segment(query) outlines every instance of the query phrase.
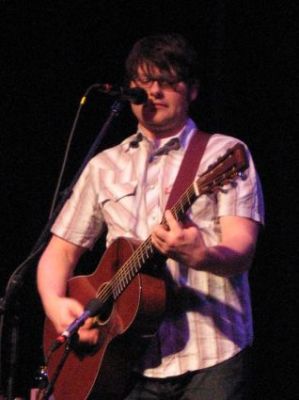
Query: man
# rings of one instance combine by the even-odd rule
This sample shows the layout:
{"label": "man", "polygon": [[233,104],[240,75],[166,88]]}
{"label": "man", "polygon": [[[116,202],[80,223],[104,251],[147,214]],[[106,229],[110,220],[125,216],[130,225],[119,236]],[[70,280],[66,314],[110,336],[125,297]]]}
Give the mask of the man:
{"label": "man", "polygon": [[[132,110],[138,121],[138,131],[118,145],[99,154],[89,163],[52,229],[53,235],[40,260],[38,271],[38,285],[45,311],[59,333],[84,311],[82,305],[74,299],[66,297],[66,286],[80,257],[87,248],[91,248],[106,224],[108,229],[107,245],[120,237],[144,240],[150,235],[153,246],[167,258],[166,268],[176,289],[175,309],[167,313],[146,351],[136,366],[136,385],[126,399],[193,399],[214,400],[245,399],[248,394],[248,354],[252,339],[252,329],[248,273],[254,254],[260,225],[263,221],[263,200],[258,178],[249,152],[249,168],[244,179],[238,179],[235,185],[229,185],[216,194],[200,196],[194,203],[185,222],[178,222],[168,209],[165,214],[167,224],[160,224],[166,204],[185,152],[192,137],[201,134],[188,115],[189,105],[198,96],[197,59],[195,52],[179,34],[166,34],[146,37],[137,42],[128,57],[126,67],[129,87],[142,87],[149,96],[146,104],[132,105]],[[228,136],[215,134],[209,139],[198,170],[199,175],[239,140]],[[80,340],[93,344],[97,343],[97,332],[88,320],[79,331]]]}

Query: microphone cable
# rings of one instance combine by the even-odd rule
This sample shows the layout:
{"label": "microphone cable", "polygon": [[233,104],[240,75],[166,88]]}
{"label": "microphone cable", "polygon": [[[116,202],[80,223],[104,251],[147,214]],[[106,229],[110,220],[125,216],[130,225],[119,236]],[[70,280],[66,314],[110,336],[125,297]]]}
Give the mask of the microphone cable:
{"label": "microphone cable", "polygon": [[50,220],[55,209],[56,205],[59,195],[62,181],[69,155],[71,145],[77,125],[81,112],[82,108],[85,104],[88,96],[91,91],[97,87],[97,84],[94,84],[88,87],[80,101],[69,135],[61,167],[59,175],[54,192],[49,214],[49,218]]}

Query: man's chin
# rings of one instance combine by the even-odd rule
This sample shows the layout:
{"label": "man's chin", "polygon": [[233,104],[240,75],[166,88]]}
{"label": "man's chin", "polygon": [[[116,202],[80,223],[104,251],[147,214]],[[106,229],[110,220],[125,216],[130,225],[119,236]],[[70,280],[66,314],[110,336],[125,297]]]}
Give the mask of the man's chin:
{"label": "man's chin", "polygon": [[158,129],[167,129],[167,125],[168,126],[170,121],[161,115],[159,115],[156,113],[157,114],[152,114],[144,115],[144,122],[147,126],[152,127]]}
{"label": "man's chin", "polygon": [[169,129],[167,125],[160,122],[152,121],[148,121],[150,122],[146,122],[145,125],[148,129],[157,132],[163,132],[168,130]]}
{"label": "man's chin", "polygon": [[147,130],[160,137],[165,137],[170,136],[176,133],[176,129],[174,128],[169,124],[165,124],[154,122],[149,122],[144,125]]}

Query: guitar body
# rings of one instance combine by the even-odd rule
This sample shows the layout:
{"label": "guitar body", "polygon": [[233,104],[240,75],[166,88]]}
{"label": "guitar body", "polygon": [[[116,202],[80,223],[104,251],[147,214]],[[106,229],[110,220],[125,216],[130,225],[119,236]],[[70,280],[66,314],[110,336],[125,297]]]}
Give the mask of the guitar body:
{"label": "guitar body", "polygon": [[[93,399],[118,400],[123,399],[130,386],[131,370],[133,362],[141,352],[145,341],[143,337],[153,335],[157,329],[161,317],[165,308],[166,294],[164,281],[157,274],[137,273],[132,280],[115,301],[109,300],[109,309],[105,311],[104,317],[97,318],[96,325],[99,331],[99,344],[94,347],[72,346],[55,383],[53,392],[55,400],[78,400]],[[80,276],[70,279],[68,287],[68,295],[76,299],[85,306],[91,300],[103,292],[120,267],[133,253],[137,245],[126,239],[122,238],[115,241],[104,254],[101,261],[93,274],[86,276]],[[44,330],[44,348],[46,353],[57,337],[57,333],[50,320],[46,319]],[[64,352],[64,345],[51,355],[48,365],[48,372],[49,382],[55,376],[56,370]]]}

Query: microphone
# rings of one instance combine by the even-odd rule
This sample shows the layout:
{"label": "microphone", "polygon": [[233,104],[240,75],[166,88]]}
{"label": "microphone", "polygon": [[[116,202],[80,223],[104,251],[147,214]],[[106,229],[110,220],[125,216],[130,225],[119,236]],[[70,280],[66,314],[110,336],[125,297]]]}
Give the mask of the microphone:
{"label": "microphone", "polygon": [[104,305],[103,302],[96,298],[90,300],[86,306],[84,312],[69,325],[67,329],[60,334],[55,340],[51,346],[49,351],[50,353],[54,351],[60,347],[64,343],[75,334],[88,318],[98,315],[103,308]]}
{"label": "microphone", "polygon": [[108,94],[108,95],[117,97],[121,100],[128,101],[134,104],[138,105],[143,104],[147,102],[147,94],[145,90],[141,88],[135,87],[137,88],[126,88],[114,85],[107,83],[103,83],[105,84],[95,84],[94,87],[97,90],[102,93]]}

